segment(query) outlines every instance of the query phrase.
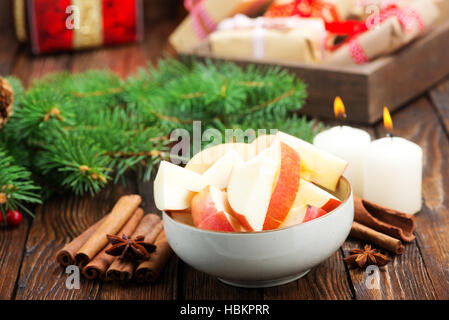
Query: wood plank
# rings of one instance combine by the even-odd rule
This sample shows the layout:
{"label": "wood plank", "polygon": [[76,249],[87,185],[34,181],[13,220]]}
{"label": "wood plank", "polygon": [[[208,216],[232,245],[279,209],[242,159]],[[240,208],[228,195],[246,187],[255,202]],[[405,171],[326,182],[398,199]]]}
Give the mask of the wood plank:
{"label": "wood plank", "polygon": [[8,228],[0,227],[0,289],[0,300],[12,299],[15,296],[16,284],[23,258],[25,244],[31,221],[31,219],[25,218],[20,226],[16,228]]}
{"label": "wood plank", "polygon": [[[418,143],[423,149],[424,154],[423,183],[423,195],[424,203],[422,211],[416,215],[416,243],[423,260],[423,263],[412,259],[407,262],[414,265],[414,274],[409,274],[410,278],[406,281],[400,282],[405,286],[411,286],[416,275],[420,274],[425,277],[416,284],[416,288],[421,294],[434,295],[440,299],[449,299],[449,293],[449,246],[449,199],[448,195],[449,183],[449,141],[428,99],[421,98],[392,116],[395,123],[395,134]],[[379,125],[378,130],[380,135],[385,135],[385,131]],[[427,278],[431,280],[432,288],[429,284]],[[425,268],[422,272],[419,268]]]}
{"label": "wood plank", "polygon": [[172,300],[177,298],[178,270],[178,259],[174,255],[171,260],[167,263],[159,279],[154,283],[150,284],[128,283],[130,284],[102,283],[101,288],[97,298],[103,300]]}
{"label": "wood plank", "polygon": [[437,112],[444,126],[446,132],[449,136],[449,78],[446,78],[437,86],[433,89],[429,91],[429,94],[433,104],[435,107]]}
{"label": "wood plank", "polygon": [[176,27],[176,21],[163,21],[161,22],[148,24],[145,31],[145,38],[143,42],[130,47],[129,67],[128,69],[130,74],[134,74],[138,68],[145,67],[150,63],[153,65],[157,64],[158,59],[162,58],[168,51],[167,42],[168,37]]}
{"label": "wood plank", "polygon": [[135,188],[126,189],[119,185],[115,185],[104,190],[94,198],[87,196],[81,198],[73,195],[55,196],[37,209],[36,216],[30,230],[25,250],[25,255],[19,279],[16,299],[22,300],[39,299],[96,299],[99,295],[102,283],[94,281],[88,281],[81,277],[80,289],[67,289],[66,285],[67,275],[56,261],[55,256],[58,250],[96,221],[109,212],[121,195],[137,192]]}
{"label": "wood plank", "polygon": [[25,87],[30,86],[35,80],[52,73],[65,71],[70,68],[71,60],[71,53],[64,53],[52,55],[38,56],[33,56],[27,49],[23,49],[18,56],[16,64],[13,70],[13,74],[20,79]]}
{"label": "wood plank", "polygon": [[[379,251],[391,258],[392,262],[386,266],[379,269],[379,288],[368,287],[374,273],[359,269],[350,269],[349,272],[353,287],[355,299],[364,300],[368,300],[427,299],[436,299],[433,286],[426,271],[426,266],[422,258],[416,242],[406,245],[406,251],[401,255],[394,255],[382,250]],[[349,256],[349,250],[353,248],[363,248],[365,243],[356,239],[349,238],[345,243],[343,249],[345,256]]]}
{"label": "wood plank", "polygon": [[301,299],[314,300],[345,300],[352,299],[351,285],[348,280],[347,273],[344,265],[341,251],[339,249],[334,255],[319,265],[315,267],[304,277],[294,282],[282,286],[264,289],[264,299],[297,300]]}
{"label": "wood plank", "polygon": [[263,293],[261,289],[253,289],[239,288],[227,285],[221,282],[216,278],[196,270],[181,261],[180,262],[180,276],[181,282],[179,290],[179,299],[194,300],[257,300],[262,299]]}
{"label": "wood plank", "polygon": [[0,30],[13,34],[14,30],[13,11],[13,1],[0,1]]}
{"label": "wood plank", "polygon": [[11,73],[16,60],[16,56],[19,50],[19,44],[12,33],[8,32],[0,32],[0,75],[3,76],[9,75]]}

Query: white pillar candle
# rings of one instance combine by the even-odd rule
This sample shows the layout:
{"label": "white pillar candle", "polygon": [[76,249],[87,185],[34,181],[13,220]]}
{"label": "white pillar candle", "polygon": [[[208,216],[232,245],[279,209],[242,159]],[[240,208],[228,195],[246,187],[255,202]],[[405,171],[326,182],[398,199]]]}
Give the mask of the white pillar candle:
{"label": "white pillar candle", "polygon": [[338,126],[322,132],[316,136],[313,142],[314,145],[335,155],[349,162],[344,175],[351,183],[354,194],[360,197],[363,197],[363,162],[365,154],[370,144],[371,138],[369,134],[365,131],[347,126]]}
{"label": "white pillar candle", "polygon": [[400,211],[410,214],[414,214],[421,210],[422,204],[421,190],[422,182],[422,169],[423,153],[421,148],[417,145],[407,140],[397,137],[387,137],[372,142],[366,154],[364,168],[364,198],[379,205]]}

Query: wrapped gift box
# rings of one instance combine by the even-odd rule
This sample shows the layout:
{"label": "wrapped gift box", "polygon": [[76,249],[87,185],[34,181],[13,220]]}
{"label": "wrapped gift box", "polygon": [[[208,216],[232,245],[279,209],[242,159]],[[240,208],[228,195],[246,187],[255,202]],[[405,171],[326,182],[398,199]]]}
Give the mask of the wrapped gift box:
{"label": "wrapped gift box", "polygon": [[141,0],[15,0],[14,4],[15,10],[14,14],[17,38],[21,41],[28,41],[31,45],[33,53],[38,54],[57,51],[74,50],[113,44],[117,44],[138,41],[143,37],[143,19],[141,15],[143,11]]}
{"label": "wrapped gift box", "polygon": [[209,38],[211,54],[230,57],[252,57],[257,60],[264,59],[274,59],[282,61],[290,61],[315,63],[323,60],[326,37],[326,32],[323,20],[319,19],[302,19],[297,17],[283,18],[266,18],[260,17],[255,19],[251,19],[239,14],[233,18],[227,19],[218,26],[218,30],[212,33]]}
{"label": "wrapped gift box", "polygon": [[365,32],[355,36],[344,45],[339,48],[328,57],[326,63],[333,65],[362,64],[371,61],[380,56],[384,56],[390,54],[403,47],[421,35],[429,26],[433,26],[436,22],[439,15],[438,9],[432,1],[427,2],[419,1],[410,1],[407,5],[401,6],[394,5],[386,8],[379,13],[379,25],[374,25]]}
{"label": "wrapped gift box", "polygon": [[185,0],[185,4],[186,8],[190,13],[172,34],[169,39],[170,44],[179,52],[190,52],[202,42],[210,33],[214,31],[219,23],[224,19],[239,14],[254,15],[270,4],[272,0]]}
{"label": "wrapped gift box", "polygon": [[382,119],[383,106],[388,106],[391,110],[395,110],[435,85],[449,74],[449,60],[446,55],[449,50],[449,20],[436,26],[422,37],[411,43],[401,50],[391,55],[385,56],[362,65],[351,64],[343,66],[272,60],[259,61],[253,58],[232,58],[211,54],[209,46],[199,46],[196,56],[201,59],[230,60],[242,65],[249,64],[282,66],[302,79],[308,84],[308,96],[306,105],[300,110],[301,113],[325,119],[334,119],[332,107],[335,96],[341,96],[345,103],[348,121],[361,124],[372,124]]}

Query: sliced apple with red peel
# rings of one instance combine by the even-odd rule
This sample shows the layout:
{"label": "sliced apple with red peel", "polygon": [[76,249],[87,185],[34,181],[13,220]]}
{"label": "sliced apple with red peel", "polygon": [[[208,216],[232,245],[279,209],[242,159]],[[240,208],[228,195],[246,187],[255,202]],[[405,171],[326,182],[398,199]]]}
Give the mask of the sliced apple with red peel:
{"label": "sliced apple with red peel", "polygon": [[154,183],[154,198],[156,206],[160,211],[175,210],[183,210],[190,207],[191,200],[195,193],[191,191],[194,182],[199,180],[201,176],[194,172],[190,171],[166,161],[161,161]]}
{"label": "sliced apple with red peel", "polygon": [[227,200],[227,194],[215,187],[207,186],[192,198],[192,217],[194,226],[202,229],[216,231],[225,231],[229,232],[244,231],[238,220],[229,213],[232,209],[231,209]]}
{"label": "sliced apple with red peel", "polygon": [[300,159],[298,153],[285,143],[280,143],[281,149],[281,156],[279,172],[277,175],[277,180],[272,194],[264,223],[263,230],[269,230],[278,228],[283,223],[287,216],[295,201],[300,182]]}
{"label": "sliced apple with red peel", "polygon": [[324,210],[328,213],[338,207],[342,202],[328,192],[308,181],[301,179],[300,184],[293,207],[300,207],[306,205],[310,205]]}
{"label": "sliced apple with red peel", "polygon": [[308,205],[306,211],[303,221],[304,222],[302,223],[307,222],[320,217],[328,213],[324,210],[320,208],[314,206]]}
{"label": "sliced apple with red peel", "polygon": [[282,132],[278,132],[276,137],[280,138],[280,141],[285,143],[297,151],[301,159],[301,175],[302,179],[311,181],[332,191],[335,191],[340,178],[348,165],[347,161],[344,160],[305,141]]}
{"label": "sliced apple with red peel", "polygon": [[234,150],[229,150],[224,156],[220,158],[210,167],[205,171],[197,181],[194,181],[194,187],[191,188],[191,192],[192,191],[198,192],[203,189],[208,185],[216,187],[220,189],[226,188],[230,178],[233,168],[238,165],[241,165],[244,161],[238,153]]}
{"label": "sliced apple with red peel", "polygon": [[347,166],[347,161],[344,160],[305,141],[280,131],[275,135],[268,135],[262,136],[252,142],[258,146],[256,148],[259,153],[264,145],[270,145],[276,136],[282,142],[287,144],[291,147],[298,153],[301,159],[301,178],[315,183],[323,187],[332,191],[336,190],[339,180]]}
{"label": "sliced apple with red peel", "polygon": [[256,152],[254,147],[250,144],[242,143],[224,143],[226,144],[221,144],[210,147],[199,152],[191,158],[188,162],[185,167],[188,170],[201,174],[205,173],[208,169],[222,157],[227,153],[232,150],[237,152],[244,161],[246,161],[251,158],[255,156]]}
{"label": "sliced apple with red peel", "polygon": [[265,152],[260,154],[239,166],[235,167],[231,175],[227,189],[229,202],[234,212],[234,215],[247,230],[252,231],[262,231],[276,179],[277,172],[280,165],[280,143],[275,143]]}
{"label": "sliced apple with red peel", "polygon": [[308,207],[304,205],[304,206],[295,207],[290,210],[286,218],[278,228],[282,228],[300,224],[303,222],[306,212],[307,208]]}
{"label": "sliced apple with red peel", "polygon": [[193,221],[192,215],[190,211],[191,210],[180,210],[178,211],[170,211],[169,213],[172,218],[176,221],[192,226],[194,226]]}

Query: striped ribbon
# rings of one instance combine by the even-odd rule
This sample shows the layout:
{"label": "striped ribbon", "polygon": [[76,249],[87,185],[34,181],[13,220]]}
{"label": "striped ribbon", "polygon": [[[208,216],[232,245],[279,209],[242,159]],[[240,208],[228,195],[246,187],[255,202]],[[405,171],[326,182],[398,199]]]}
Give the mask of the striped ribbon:
{"label": "striped ribbon", "polygon": [[[422,18],[417,11],[410,7],[400,8],[394,5],[392,5],[381,12],[379,16],[379,23],[383,23],[384,21],[392,17],[396,17],[403,28],[408,32],[412,32],[415,25],[417,25],[420,32],[423,32],[425,28],[425,24]],[[369,59],[361,45],[357,36],[361,33],[354,35],[352,35],[348,41],[348,47],[352,57],[353,61],[357,64],[361,64],[366,63]]]}
{"label": "striped ribbon", "polygon": [[206,38],[208,34],[212,32],[217,28],[217,24],[212,19],[203,5],[204,1],[202,0],[185,0],[184,3],[185,8],[189,11],[192,19],[193,28],[197,36],[201,39]]}

